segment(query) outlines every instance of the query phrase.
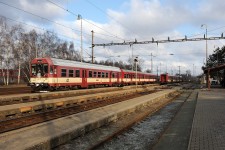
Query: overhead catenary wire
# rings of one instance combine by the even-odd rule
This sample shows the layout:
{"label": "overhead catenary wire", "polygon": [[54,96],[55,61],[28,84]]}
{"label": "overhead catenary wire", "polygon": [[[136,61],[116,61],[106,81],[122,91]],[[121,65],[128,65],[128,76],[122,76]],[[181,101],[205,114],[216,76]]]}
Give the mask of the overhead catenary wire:
{"label": "overhead catenary wire", "polygon": [[[79,33],[81,32],[81,31],[67,26],[57,22],[51,20],[41,16],[35,14],[30,12],[17,7],[6,3],[1,1],[0,0],[0,4],[6,5],[7,6],[18,10],[34,16],[42,19],[52,23],[63,27]],[[91,35],[87,33],[83,33],[86,35],[91,37]],[[101,38],[96,36],[96,38],[101,39],[105,41],[105,39]],[[14,19],[8,18],[12,20]],[[24,22],[23,24],[25,24]],[[37,26],[36,28],[38,28]]]}
{"label": "overhead catenary wire", "polygon": [[[113,34],[106,30],[98,26],[91,22],[86,19],[83,18],[81,19],[88,23],[98,28],[111,35],[112,35],[112,37],[122,40],[126,40],[124,38],[118,37],[118,36]],[[64,10],[65,11],[66,11],[71,14],[77,17],[78,17],[78,15],[68,9],[65,8],[49,0],[45,0],[56,6]]]}
{"label": "overhead catenary wire", "polygon": [[125,25],[121,23],[117,20],[111,16],[109,15],[99,7],[92,2],[91,2],[88,0],[85,1],[87,2],[99,10],[104,14],[110,18],[115,21],[119,24],[125,29],[134,35],[138,36],[139,35],[135,33],[126,26]]}

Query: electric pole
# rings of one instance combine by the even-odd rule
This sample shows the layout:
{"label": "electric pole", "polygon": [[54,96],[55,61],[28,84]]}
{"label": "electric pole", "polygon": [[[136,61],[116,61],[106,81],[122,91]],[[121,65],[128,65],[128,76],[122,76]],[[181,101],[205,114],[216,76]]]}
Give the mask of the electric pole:
{"label": "electric pole", "polygon": [[179,83],[180,81],[180,66],[178,66],[179,68]]}
{"label": "electric pole", "polygon": [[94,42],[93,44],[94,40],[94,31],[92,29],[91,33],[92,31],[92,65],[94,62]]}

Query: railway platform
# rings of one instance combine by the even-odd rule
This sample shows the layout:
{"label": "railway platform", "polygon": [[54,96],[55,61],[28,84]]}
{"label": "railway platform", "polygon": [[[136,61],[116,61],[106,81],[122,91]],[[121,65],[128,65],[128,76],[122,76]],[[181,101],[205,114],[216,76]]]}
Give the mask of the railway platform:
{"label": "railway platform", "polygon": [[177,89],[168,89],[161,91],[147,95],[131,99],[132,100],[122,102],[107,106],[88,111],[83,112],[65,117],[50,121],[24,128],[0,134],[0,149],[18,149],[16,150],[23,149],[50,149],[71,139],[83,134],[88,131],[92,130],[103,125],[116,120],[127,114],[146,106],[152,105],[155,101],[160,100],[173,93],[177,91]]}
{"label": "railway platform", "polygon": [[225,150],[225,115],[224,117],[225,111],[225,89],[213,89],[209,90],[203,89],[204,90],[199,90],[198,95],[197,101],[193,100],[189,101],[187,100],[184,104],[181,109],[175,117],[168,128],[159,140],[159,142],[154,146],[153,150],[214,150]]}

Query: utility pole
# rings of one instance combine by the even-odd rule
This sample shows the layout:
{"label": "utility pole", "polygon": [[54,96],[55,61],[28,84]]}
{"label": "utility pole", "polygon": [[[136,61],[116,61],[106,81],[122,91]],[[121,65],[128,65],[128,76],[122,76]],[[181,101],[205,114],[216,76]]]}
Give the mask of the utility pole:
{"label": "utility pole", "polygon": [[179,68],[179,83],[180,81],[180,66],[178,66]]}
{"label": "utility pole", "polygon": [[91,33],[92,31],[92,65],[94,62],[94,42],[93,44],[94,40],[94,31],[92,29]]}
{"label": "utility pole", "polygon": [[153,73],[153,57],[157,57],[153,55],[152,56],[152,52],[150,56],[151,56],[151,73]]}
{"label": "utility pole", "polygon": [[81,40],[81,63],[83,60],[83,44],[82,31],[82,17],[79,13],[78,16],[77,20],[80,20],[81,22],[81,36],[80,34],[81,38],[80,36]]}
{"label": "utility pole", "polygon": [[194,76],[194,63],[193,65],[193,78]]}
{"label": "utility pole", "polygon": [[136,76],[135,74],[136,78],[136,84],[135,82],[136,88],[136,92],[137,90],[137,83],[138,85],[137,80],[138,80],[137,73],[137,68],[138,58],[137,56],[134,60],[136,68],[136,72],[135,70],[136,74],[135,72]]}
{"label": "utility pole", "polygon": [[131,58],[132,62],[132,72],[134,69],[134,64],[133,51],[133,44],[131,45],[132,47],[132,60]]}
{"label": "utility pole", "polygon": [[158,75],[159,77],[158,72],[158,65],[157,68],[157,82],[158,80]]}

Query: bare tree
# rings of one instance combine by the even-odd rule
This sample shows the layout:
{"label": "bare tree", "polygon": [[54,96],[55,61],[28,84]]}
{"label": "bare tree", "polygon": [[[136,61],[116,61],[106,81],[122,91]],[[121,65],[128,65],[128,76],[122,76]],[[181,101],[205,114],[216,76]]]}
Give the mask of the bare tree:
{"label": "bare tree", "polygon": [[23,59],[23,51],[25,48],[24,49],[24,44],[22,38],[22,32],[24,32],[23,28],[19,25],[15,25],[17,26],[13,26],[13,31],[14,31],[12,35],[13,41],[14,42],[13,47],[13,54],[16,61],[13,61],[17,64],[14,64],[16,69],[18,69],[17,82],[19,84],[20,84],[21,72],[21,64],[24,60]]}

